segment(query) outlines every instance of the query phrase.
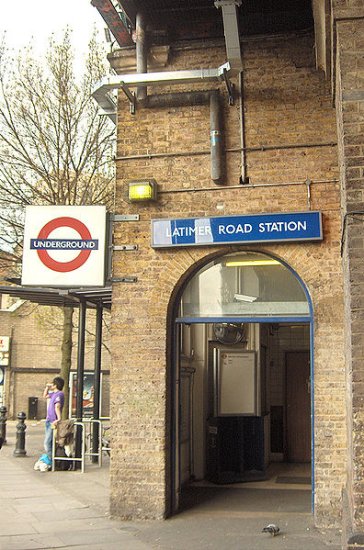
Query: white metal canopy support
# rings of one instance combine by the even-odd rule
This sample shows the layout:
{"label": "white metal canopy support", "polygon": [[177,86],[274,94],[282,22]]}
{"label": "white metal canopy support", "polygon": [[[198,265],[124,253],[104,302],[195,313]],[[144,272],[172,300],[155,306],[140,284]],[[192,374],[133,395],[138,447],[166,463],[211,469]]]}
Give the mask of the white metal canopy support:
{"label": "white metal canopy support", "polygon": [[130,102],[134,104],[135,98],[134,93],[129,89],[140,86],[171,85],[185,83],[198,83],[205,81],[228,82],[227,77],[230,71],[230,63],[228,62],[215,69],[205,69],[193,70],[171,71],[151,73],[136,73],[120,75],[112,75],[104,78],[95,88],[92,95],[102,109],[103,114],[109,116],[115,124],[116,118],[116,103],[110,94],[111,90],[122,89],[128,98]]}

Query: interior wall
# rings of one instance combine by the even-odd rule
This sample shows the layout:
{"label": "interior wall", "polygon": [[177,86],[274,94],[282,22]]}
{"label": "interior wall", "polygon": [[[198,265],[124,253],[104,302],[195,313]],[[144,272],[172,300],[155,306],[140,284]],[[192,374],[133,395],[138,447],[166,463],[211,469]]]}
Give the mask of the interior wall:
{"label": "interior wall", "polygon": [[[310,349],[310,329],[309,325],[269,325],[269,348],[268,371],[267,381],[268,385],[269,407],[271,414],[271,432],[282,429],[282,439],[278,433],[275,439],[273,434],[270,448],[270,461],[284,461],[283,444],[283,436],[285,412],[285,353],[289,351],[301,351]],[[282,428],[279,427],[282,421]],[[282,450],[280,447],[282,441]]]}
{"label": "interior wall", "polygon": [[[182,325],[182,364],[185,364],[188,357],[188,366],[194,370],[192,381],[192,405],[193,409],[192,420],[192,453],[191,476],[195,479],[203,479],[205,471],[205,421],[207,405],[207,349],[206,345],[209,326],[204,324]],[[186,470],[186,467],[181,469]]]}
{"label": "interior wall", "polygon": [[[267,418],[265,434],[266,442],[266,459],[267,463],[274,461],[284,461],[283,447],[281,453],[277,449],[277,441],[283,441],[284,422],[277,422],[277,411],[279,411],[283,420],[285,412],[285,352],[296,350],[310,350],[310,332],[309,325],[298,325],[262,323],[264,324],[249,324],[247,349],[255,349],[258,353],[258,361],[260,360],[259,353],[261,346],[267,347],[267,359],[266,386],[265,388],[266,400],[263,412]],[[192,480],[201,480],[205,478],[206,461],[205,457],[206,449],[206,431],[208,384],[208,343],[213,337],[213,324],[208,324],[182,325],[182,366],[187,366],[194,369],[192,385],[193,389],[192,408],[192,419],[191,448],[182,443],[182,450],[181,454],[183,478],[188,481],[186,472],[190,471]],[[188,411],[184,409],[182,424],[187,423]],[[273,430],[283,430],[278,434],[273,434],[273,446],[271,439]],[[187,462],[190,458],[189,452],[192,451],[191,464],[189,469]]]}

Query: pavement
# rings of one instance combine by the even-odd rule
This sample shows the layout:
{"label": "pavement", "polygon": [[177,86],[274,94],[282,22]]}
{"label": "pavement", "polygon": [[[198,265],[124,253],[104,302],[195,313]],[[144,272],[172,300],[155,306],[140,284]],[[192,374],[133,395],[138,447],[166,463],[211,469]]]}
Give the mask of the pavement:
{"label": "pavement", "polygon": [[[201,485],[190,491],[188,503],[183,512],[169,519],[161,521],[123,521],[110,518],[109,510],[109,460],[106,455],[101,468],[87,461],[85,471],[47,472],[34,471],[33,467],[42,452],[44,422],[26,421],[25,456],[14,456],[16,437],[16,422],[7,422],[7,443],[0,452],[0,550],[70,549],[119,550],[208,550],[341,550],[341,535],[339,530],[315,529],[309,508],[310,491],[292,486],[285,490],[273,488],[262,491],[257,484],[248,484],[234,488],[214,487]],[[262,528],[272,521],[281,527],[279,535],[274,537],[262,532]]]}

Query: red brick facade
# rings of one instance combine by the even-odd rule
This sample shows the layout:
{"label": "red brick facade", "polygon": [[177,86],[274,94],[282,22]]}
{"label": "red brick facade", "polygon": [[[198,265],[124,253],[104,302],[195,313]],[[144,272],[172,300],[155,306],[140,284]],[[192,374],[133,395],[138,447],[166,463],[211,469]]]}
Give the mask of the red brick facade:
{"label": "red brick facade", "polygon": [[[138,107],[135,115],[129,114],[127,101],[119,94],[119,118],[117,138],[117,213],[139,213],[140,221],[119,223],[115,231],[115,244],[138,244],[138,250],[132,253],[116,252],[114,259],[114,277],[137,276],[137,283],[114,285],[112,318],[113,362],[111,378],[111,409],[116,428],[111,475],[111,503],[113,514],[125,517],[163,517],[169,510],[168,496],[172,459],[169,432],[172,404],[169,398],[170,392],[173,309],[180,289],[189,276],[210,259],[233,251],[250,249],[275,255],[293,268],[305,284],[311,297],[314,311],[315,400],[315,511],[318,525],[337,522],[341,512],[341,495],[346,473],[346,423],[343,324],[343,296],[340,245],[341,230],[339,173],[337,151],[336,118],[328,84],[323,74],[315,69],[313,55],[313,37],[310,32],[242,41],[244,104],[247,185],[239,185],[241,170],[240,138],[241,119],[239,101],[229,107],[224,86],[220,86],[226,154],[226,185],[218,188],[210,181],[209,134],[209,106],[155,109]],[[228,247],[206,247],[159,250],[150,247],[150,219],[176,218],[272,212],[299,211],[311,209],[322,211],[324,240],[318,243],[298,243]],[[194,47],[173,49],[166,70],[218,66],[224,61],[225,49],[205,44]],[[157,203],[135,206],[126,201],[127,181],[153,177],[158,183],[160,193]],[[153,88],[150,94],[167,93],[169,89]],[[178,91],[191,91],[191,87],[179,86]],[[135,155],[145,155],[140,159],[126,158]],[[206,83],[197,88],[211,89]],[[148,158],[148,154],[160,154],[154,158]]]}

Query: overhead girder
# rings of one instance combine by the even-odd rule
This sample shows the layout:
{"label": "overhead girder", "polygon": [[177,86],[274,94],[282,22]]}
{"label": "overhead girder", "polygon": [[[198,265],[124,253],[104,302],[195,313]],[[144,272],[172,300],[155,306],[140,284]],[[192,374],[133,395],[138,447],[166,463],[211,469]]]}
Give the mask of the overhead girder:
{"label": "overhead girder", "polygon": [[107,26],[110,30],[119,46],[121,47],[133,45],[133,41],[127,25],[125,20],[121,17],[121,13],[117,11],[112,0],[91,0],[91,4],[97,9],[104,20]]}

